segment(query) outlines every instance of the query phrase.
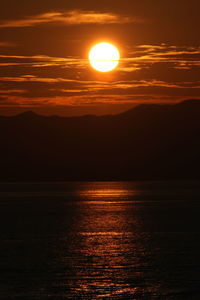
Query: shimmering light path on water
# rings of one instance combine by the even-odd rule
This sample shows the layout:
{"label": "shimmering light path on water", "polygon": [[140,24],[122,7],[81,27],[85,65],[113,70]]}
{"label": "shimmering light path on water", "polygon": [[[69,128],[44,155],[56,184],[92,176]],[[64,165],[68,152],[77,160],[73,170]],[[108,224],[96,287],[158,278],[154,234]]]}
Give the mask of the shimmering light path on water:
{"label": "shimmering light path on water", "polygon": [[0,298],[7,300],[14,299],[142,299],[200,299],[200,260],[199,256],[200,246],[200,182],[148,182],[144,183],[122,182],[85,182],[83,183],[42,183],[0,184],[0,219],[1,237],[0,252],[1,262]]}

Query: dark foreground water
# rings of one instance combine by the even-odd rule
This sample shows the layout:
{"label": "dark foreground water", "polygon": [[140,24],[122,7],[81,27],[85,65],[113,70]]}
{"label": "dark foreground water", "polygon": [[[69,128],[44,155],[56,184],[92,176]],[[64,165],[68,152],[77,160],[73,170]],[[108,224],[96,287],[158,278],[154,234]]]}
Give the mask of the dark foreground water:
{"label": "dark foreground water", "polygon": [[8,300],[17,299],[21,300],[44,299],[187,299],[200,299],[200,182],[148,182],[144,183],[122,182],[86,182],[84,183],[58,183],[0,184],[0,231],[1,235],[0,250],[0,299]]}

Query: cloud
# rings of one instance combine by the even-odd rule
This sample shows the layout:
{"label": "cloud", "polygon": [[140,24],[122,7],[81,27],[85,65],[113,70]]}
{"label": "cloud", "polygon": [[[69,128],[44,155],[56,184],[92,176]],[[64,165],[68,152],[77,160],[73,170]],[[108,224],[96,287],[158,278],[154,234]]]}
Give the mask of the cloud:
{"label": "cloud", "polygon": [[14,47],[17,45],[15,43],[11,42],[0,42],[0,47]]}
{"label": "cloud", "polygon": [[[195,67],[198,68],[200,67],[200,47],[183,47],[185,46],[180,47],[161,44],[162,45],[142,45],[133,47],[126,57],[121,58],[119,67],[117,68],[117,72],[129,73],[140,72],[143,70],[151,70],[154,66],[159,64],[163,64],[162,69],[165,68],[169,71],[172,69],[177,70],[190,70]],[[38,68],[59,67],[63,69],[76,70],[81,70],[88,68],[89,63],[87,58],[73,57],[53,57],[45,55],[26,56],[14,55],[0,55],[0,67],[13,66],[29,67]]]}
{"label": "cloud", "polygon": [[[200,76],[197,74],[200,70],[200,47],[198,46],[193,47],[187,46],[177,46],[171,45],[162,44],[158,45],[140,45],[131,47],[131,48],[127,54],[127,57],[121,59],[121,62],[117,70],[122,73],[128,73],[132,74],[136,72],[137,76],[144,72],[150,76],[153,76],[157,78],[165,76],[165,77],[169,74],[175,74],[175,70],[177,71],[175,75],[180,77],[187,76],[191,76],[190,71],[193,71],[193,76]],[[181,69],[182,73],[178,73]]]}
{"label": "cloud", "polygon": [[[9,96],[8,98],[0,96],[0,107],[3,108],[12,108],[10,107],[19,108],[31,109],[44,107],[49,108],[58,106],[63,107],[82,107],[82,108],[90,106],[103,105],[104,103],[107,107],[108,104],[122,105],[126,104],[135,105],[145,103],[173,103],[182,101],[188,98],[184,96],[177,96],[158,94],[159,95],[149,94],[141,94],[139,93],[135,95],[134,94],[128,95],[104,95],[100,94],[87,96],[89,95],[63,96],[47,97],[43,98],[39,97],[30,98],[21,96]],[[200,99],[199,97],[194,96],[193,99]]]}
{"label": "cloud", "polygon": [[128,58],[124,59],[124,63],[129,65],[138,63],[137,67],[144,68],[145,64],[147,66],[158,63],[164,63],[171,67],[175,69],[189,69],[195,66],[198,67],[200,66],[200,46],[192,47],[188,47],[184,46],[180,47],[172,45],[160,44],[162,45],[141,45],[136,47],[130,51]]}
{"label": "cloud", "polygon": [[1,105],[12,105],[16,107],[18,104],[22,106],[34,105],[41,106],[46,105],[81,106],[105,103],[138,103],[141,101],[160,102],[174,101],[177,99],[200,98],[200,47],[180,47],[161,44],[162,45],[146,45],[134,46],[121,61],[119,67],[116,71],[110,74],[100,74],[90,69],[88,59],[74,56],[64,57],[56,57],[44,55],[36,55],[32,56],[20,55],[0,55],[0,91]]}
{"label": "cloud", "polygon": [[68,25],[92,24],[114,24],[137,23],[141,23],[145,20],[139,17],[134,17],[124,16],[117,14],[109,12],[86,11],[78,10],[70,10],[72,11],[56,12],[49,12],[42,14],[25,18],[24,19],[12,20],[5,21],[0,23],[0,28],[7,28],[28,27],[37,26],[37,25],[54,23]]}
{"label": "cloud", "polygon": [[[1,82],[8,82],[23,83],[24,87],[26,83],[27,89],[30,83],[43,84],[44,94],[49,95],[61,95],[66,94],[81,93],[89,96],[90,95],[96,93],[113,94],[131,94],[132,92],[142,88],[148,90],[154,89],[154,90],[167,88],[169,92],[170,89],[183,90],[200,90],[200,81],[179,82],[175,82],[158,80],[154,79],[144,80],[137,80],[109,81],[100,81],[82,80],[62,78],[41,77],[30,75],[22,75],[24,76],[8,77],[0,77]],[[42,94],[41,90],[41,86],[39,84],[37,94],[40,95]],[[45,85],[52,86],[55,88],[45,88]],[[34,86],[35,94],[38,86]],[[19,88],[19,92],[21,91]]]}
{"label": "cloud", "polygon": [[13,89],[9,89],[11,90],[0,90],[0,95],[4,95],[17,94],[22,94],[26,92],[25,90]]}
{"label": "cloud", "polygon": [[88,60],[83,58],[69,57],[54,57],[43,55],[28,56],[18,55],[0,55],[0,67],[13,66],[27,67],[40,68],[51,67],[72,68],[77,68],[81,69],[86,67],[88,64]]}

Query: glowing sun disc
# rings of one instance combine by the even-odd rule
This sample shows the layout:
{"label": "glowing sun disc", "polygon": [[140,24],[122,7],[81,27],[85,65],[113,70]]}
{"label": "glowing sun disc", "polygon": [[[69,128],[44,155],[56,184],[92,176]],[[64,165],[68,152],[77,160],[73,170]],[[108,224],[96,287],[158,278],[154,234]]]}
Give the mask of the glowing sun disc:
{"label": "glowing sun disc", "polygon": [[117,48],[113,45],[109,43],[104,42],[102,43],[96,44],[96,45],[92,47],[89,53],[89,60],[92,67],[96,70],[102,72],[108,72],[113,70],[118,66],[120,58],[120,54]]}

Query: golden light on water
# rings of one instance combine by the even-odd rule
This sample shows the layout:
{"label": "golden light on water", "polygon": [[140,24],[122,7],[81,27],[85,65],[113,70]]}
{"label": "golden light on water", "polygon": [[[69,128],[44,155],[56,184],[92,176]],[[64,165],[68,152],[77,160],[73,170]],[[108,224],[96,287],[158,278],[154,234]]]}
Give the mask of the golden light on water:
{"label": "golden light on water", "polygon": [[100,189],[92,190],[93,189],[85,191],[85,196],[86,194],[88,198],[100,198],[100,199],[109,197],[113,198],[117,198],[127,196],[127,191],[123,189]]}
{"label": "golden light on water", "polygon": [[102,72],[108,72],[113,70],[118,66],[120,58],[120,54],[118,49],[113,45],[109,43],[103,42],[104,43],[99,43],[92,47],[89,53],[89,60],[92,67],[96,70]]}
{"label": "golden light on water", "polygon": [[[83,200],[79,204],[83,213],[76,223],[78,235],[79,235],[81,257],[84,262],[84,269],[77,268],[77,276],[84,279],[79,281],[79,290],[83,293],[92,294],[96,293],[98,299],[110,299],[119,298],[128,293],[133,294],[137,292],[137,287],[133,287],[125,280],[128,276],[127,270],[130,265],[129,257],[131,257],[131,264],[135,263],[137,255],[134,248],[134,259],[132,255],[131,242],[136,238],[136,234],[131,231],[132,221],[136,222],[132,214],[130,219],[129,212],[130,206],[122,202],[128,200],[129,195],[129,191],[126,183],[120,182],[88,182],[79,190],[79,197]],[[131,194],[133,193],[131,189]]]}

